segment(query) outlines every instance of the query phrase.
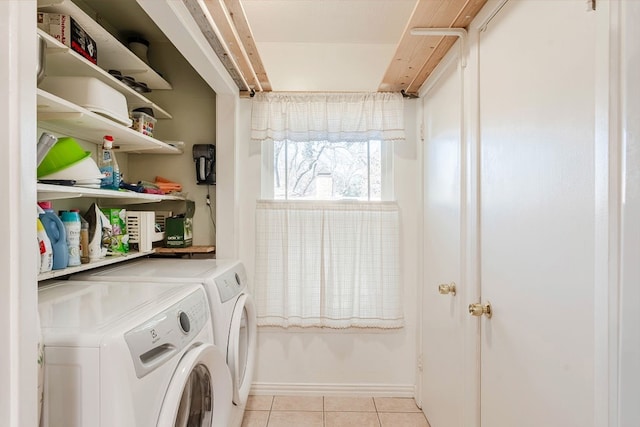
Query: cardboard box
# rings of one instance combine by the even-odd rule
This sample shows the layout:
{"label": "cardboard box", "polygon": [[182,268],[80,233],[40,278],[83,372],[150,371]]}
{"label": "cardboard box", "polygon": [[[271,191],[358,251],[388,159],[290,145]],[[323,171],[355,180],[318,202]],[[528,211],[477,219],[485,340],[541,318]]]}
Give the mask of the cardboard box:
{"label": "cardboard box", "polygon": [[52,13],[38,12],[37,17],[38,28],[46,32],[53,37],[79,54],[92,63],[97,65],[97,46],[95,42],[75,20],[71,16],[58,13]]}
{"label": "cardboard box", "polygon": [[112,231],[111,242],[109,246],[108,251],[112,253],[129,253],[129,236],[127,232],[126,221],[126,209],[116,208],[101,208],[101,210],[108,220],[112,227]]}
{"label": "cardboard box", "polygon": [[193,216],[195,212],[195,202],[191,201],[186,201],[186,210],[184,214],[177,215],[165,218],[165,247],[172,248],[183,248],[192,246],[193,242]]}

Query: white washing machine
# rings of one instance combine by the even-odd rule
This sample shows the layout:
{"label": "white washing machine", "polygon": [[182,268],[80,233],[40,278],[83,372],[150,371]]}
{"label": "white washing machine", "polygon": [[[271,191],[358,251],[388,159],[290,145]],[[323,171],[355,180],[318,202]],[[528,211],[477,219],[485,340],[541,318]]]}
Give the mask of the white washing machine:
{"label": "white washing machine", "polygon": [[242,262],[234,260],[196,259],[142,259],[71,276],[71,280],[149,281],[201,283],[207,292],[212,313],[215,345],[226,350],[226,360],[230,370],[233,384],[233,412],[231,426],[237,426],[241,424],[246,402],[251,386],[255,361],[256,336],[257,332],[255,305],[247,287],[247,278],[246,271]]}
{"label": "white washing machine", "polygon": [[45,385],[42,424],[46,427],[136,427],[203,426],[228,427],[232,413],[231,377],[222,352],[213,345],[213,334],[207,297],[201,286],[192,283],[179,286],[157,283],[128,283],[56,281],[45,285],[38,289],[39,310],[45,353]]}

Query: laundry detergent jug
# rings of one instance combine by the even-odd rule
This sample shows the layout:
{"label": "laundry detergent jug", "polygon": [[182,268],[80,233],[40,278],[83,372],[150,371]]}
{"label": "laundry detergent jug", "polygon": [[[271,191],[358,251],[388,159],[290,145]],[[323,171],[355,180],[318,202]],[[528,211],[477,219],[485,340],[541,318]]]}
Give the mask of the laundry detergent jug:
{"label": "laundry detergent jug", "polygon": [[68,266],[69,252],[66,237],[66,231],[63,222],[53,210],[52,207],[51,202],[39,202],[38,204],[44,211],[39,217],[50,241],[53,253],[53,270],[63,269]]}
{"label": "laundry detergent jug", "polygon": [[[52,270],[53,264],[53,253],[51,243],[49,238],[43,225],[39,217],[36,219],[37,229],[38,249],[40,257],[40,265],[39,272],[44,273]],[[44,210],[38,206],[38,215],[44,214]]]}

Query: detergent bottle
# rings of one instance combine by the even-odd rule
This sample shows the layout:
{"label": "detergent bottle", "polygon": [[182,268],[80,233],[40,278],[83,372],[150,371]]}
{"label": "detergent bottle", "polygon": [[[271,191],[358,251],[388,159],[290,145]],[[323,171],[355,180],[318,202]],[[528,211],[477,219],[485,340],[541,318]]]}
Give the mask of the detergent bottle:
{"label": "detergent bottle", "polygon": [[53,210],[51,202],[47,201],[48,202],[39,202],[38,204],[44,211],[39,217],[50,241],[53,253],[53,263],[52,270],[65,269],[68,265],[69,254],[66,237],[66,231],[63,222]]}
{"label": "detergent bottle", "polygon": [[85,264],[90,262],[89,251],[89,224],[87,220],[82,216],[80,216],[81,225],[80,240],[80,255],[81,263]]}
{"label": "detergent bottle", "polygon": [[[47,235],[46,231],[41,221],[38,216],[36,219],[37,227],[37,235],[40,259],[40,265],[39,272],[44,273],[52,270],[53,264],[53,253],[51,244],[50,240]],[[38,206],[38,215],[44,214],[44,210]]]}
{"label": "detergent bottle", "polygon": [[79,212],[76,210],[62,212],[61,218],[66,231],[67,244],[69,256],[68,259],[68,267],[81,265],[80,250],[80,244],[81,224]]}

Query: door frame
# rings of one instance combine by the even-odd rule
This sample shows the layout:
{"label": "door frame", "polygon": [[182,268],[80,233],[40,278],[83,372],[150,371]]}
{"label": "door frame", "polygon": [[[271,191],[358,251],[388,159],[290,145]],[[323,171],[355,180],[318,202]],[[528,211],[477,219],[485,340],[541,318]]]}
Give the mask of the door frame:
{"label": "door frame", "polygon": [[595,277],[594,300],[594,378],[595,385],[594,406],[594,423],[596,427],[619,426],[619,383],[620,307],[620,286],[621,252],[621,226],[623,167],[622,137],[625,132],[621,104],[623,98],[621,72],[623,58],[621,38],[625,31],[622,22],[622,1],[597,1],[596,48],[595,163],[596,209],[594,273]]}

